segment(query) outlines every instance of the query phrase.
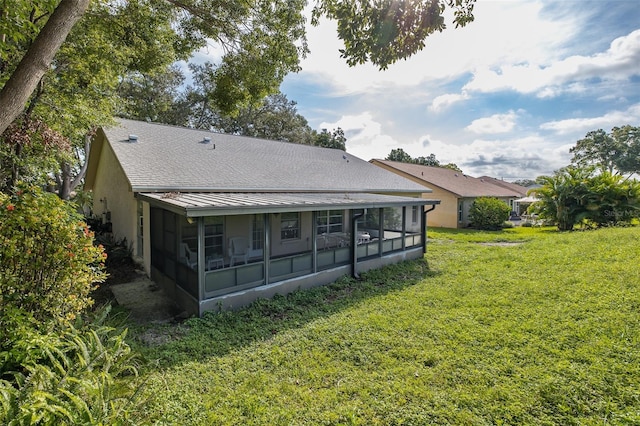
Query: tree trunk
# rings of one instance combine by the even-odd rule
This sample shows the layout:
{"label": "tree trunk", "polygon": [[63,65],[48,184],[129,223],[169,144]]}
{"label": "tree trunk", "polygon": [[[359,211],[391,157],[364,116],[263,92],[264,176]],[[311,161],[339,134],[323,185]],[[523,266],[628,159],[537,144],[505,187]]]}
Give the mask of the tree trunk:
{"label": "tree trunk", "polygon": [[91,134],[85,135],[84,156],[84,160],[80,170],[74,178],[72,175],[72,166],[67,162],[60,163],[61,169],[60,178],[58,184],[58,194],[61,199],[66,200],[70,200],[71,194],[82,181],[86,173],[88,166],[88,158],[91,141]]}
{"label": "tree trunk", "polygon": [[17,118],[24,109],[29,98],[43,76],[48,70],[55,55],[74,25],[83,15],[87,10],[90,0],[61,0],[49,19],[36,38],[0,92],[0,135]]}

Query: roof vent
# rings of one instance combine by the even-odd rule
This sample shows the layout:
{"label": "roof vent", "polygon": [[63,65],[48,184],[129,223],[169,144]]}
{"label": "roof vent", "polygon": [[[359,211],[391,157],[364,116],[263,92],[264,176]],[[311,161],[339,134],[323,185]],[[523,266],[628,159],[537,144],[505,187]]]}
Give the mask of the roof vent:
{"label": "roof vent", "polygon": [[455,177],[458,177],[459,176],[458,173],[455,173]]}
{"label": "roof vent", "polygon": [[138,135],[133,134],[129,134],[128,137],[128,142],[133,143],[137,142],[138,140]]}
{"label": "roof vent", "polygon": [[211,142],[211,138],[209,137],[204,137],[202,141],[200,142],[204,144],[209,144]]}

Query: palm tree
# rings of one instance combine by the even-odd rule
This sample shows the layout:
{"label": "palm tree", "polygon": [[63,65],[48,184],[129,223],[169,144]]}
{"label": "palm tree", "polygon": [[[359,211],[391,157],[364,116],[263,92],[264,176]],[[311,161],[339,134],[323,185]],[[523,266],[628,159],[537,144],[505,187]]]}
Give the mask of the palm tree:
{"label": "palm tree", "polygon": [[588,186],[588,181],[594,169],[582,168],[577,168],[569,166],[556,171],[553,176],[541,176],[536,181],[543,186],[529,191],[540,200],[532,205],[533,210],[543,218],[553,220],[561,231],[572,230],[575,224],[580,222],[588,216],[587,206],[589,193]]}

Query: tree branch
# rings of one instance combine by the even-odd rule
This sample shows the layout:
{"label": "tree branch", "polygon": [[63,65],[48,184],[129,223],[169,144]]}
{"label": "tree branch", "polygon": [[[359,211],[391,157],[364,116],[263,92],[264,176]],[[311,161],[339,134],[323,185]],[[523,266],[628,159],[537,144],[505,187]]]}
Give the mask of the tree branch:
{"label": "tree branch", "polygon": [[0,92],[0,134],[2,134],[6,129],[23,111],[28,100],[41,79],[50,67],[52,60],[76,22],[81,18],[88,8],[90,0],[61,0],[49,19],[32,44],[5,85]]}

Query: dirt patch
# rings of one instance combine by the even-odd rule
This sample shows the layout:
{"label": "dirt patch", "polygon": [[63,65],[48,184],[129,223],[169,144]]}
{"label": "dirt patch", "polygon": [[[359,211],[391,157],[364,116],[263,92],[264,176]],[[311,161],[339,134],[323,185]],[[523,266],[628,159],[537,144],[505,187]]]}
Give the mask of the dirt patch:
{"label": "dirt patch", "polygon": [[110,289],[119,306],[126,308],[129,311],[130,319],[139,323],[148,323],[150,322],[161,323],[173,321],[177,318],[182,318],[184,315],[172,299],[171,299],[154,283],[144,275],[133,282],[111,285]]}
{"label": "dirt patch", "polygon": [[498,246],[505,247],[514,246],[518,246],[524,244],[524,242],[481,242],[483,243],[478,243],[479,245],[488,246]]}

